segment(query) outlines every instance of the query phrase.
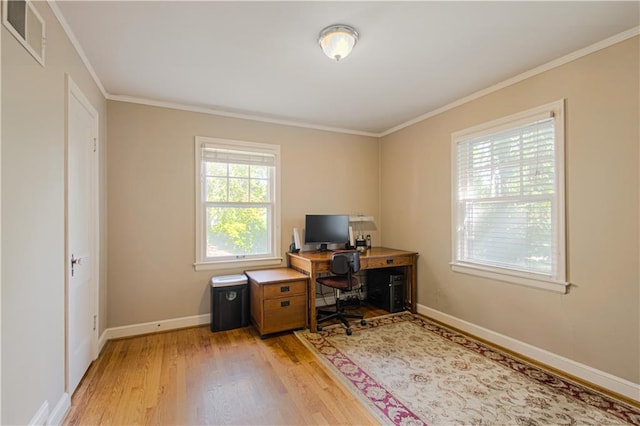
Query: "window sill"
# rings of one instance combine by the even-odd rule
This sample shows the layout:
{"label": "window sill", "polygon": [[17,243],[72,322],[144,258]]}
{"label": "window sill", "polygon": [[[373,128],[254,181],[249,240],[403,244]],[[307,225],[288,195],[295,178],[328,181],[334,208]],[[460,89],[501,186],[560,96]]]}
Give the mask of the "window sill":
{"label": "window sill", "polygon": [[450,264],[452,271],[510,283],[559,293],[566,294],[570,284],[563,281],[555,281],[540,275],[521,273],[504,269],[490,267],[473,264],[452,262]]}
{"label": "window sill", "polygon": [[282,256],[274,258],[251,259],[233,260],[229,260],[213,262],[204,262],[194,263],[194,267],[195,271],[218,270],[240,269],[253,268],[267,266],[280,266],[283,260]]}

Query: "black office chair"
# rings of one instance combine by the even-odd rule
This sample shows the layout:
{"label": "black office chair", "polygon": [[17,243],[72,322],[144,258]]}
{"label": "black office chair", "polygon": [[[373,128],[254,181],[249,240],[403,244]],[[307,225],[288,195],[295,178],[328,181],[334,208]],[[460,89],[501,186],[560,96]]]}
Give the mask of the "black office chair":
{"label": "black office chair", "polygon": [[[344,312],[344,305],[340,299],[340,291],[349,291],[358,286],[358,279],[352,275],[360,270],[360,261],[359,252],[355,251],[351,252],[337,252],[332,254],[330,266],[330,270],[333,275],[317,278],[317,282],[333,289],[336,302],[336,311],[332,311],[317,309],[317,320],[318,324],[335,318],[339,319],[345,326],[347,336],[352,334],[349,322],[346,318],[353,318],[360,319],[361,325],[367,325],[362,314],[348,313]],[[322,327],[318,325],[316,330],[321,331]]]}

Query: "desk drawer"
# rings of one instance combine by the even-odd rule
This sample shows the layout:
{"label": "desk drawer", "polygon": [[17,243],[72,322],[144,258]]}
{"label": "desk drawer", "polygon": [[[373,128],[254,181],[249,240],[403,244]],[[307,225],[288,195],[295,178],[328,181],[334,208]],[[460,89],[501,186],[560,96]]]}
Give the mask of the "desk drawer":
{"label": "desk drawer", "polygon": [[298,328],[305,327],[306,323],[306,313],[307,309],[306,302],[306,294],[294,296],[272,299],[264,301],[264,322],[262,332],[264,334],[280,331]]}
{"label": "desk drawer", "polygon": [[413,256],[408,255],[406,256],[399,256],[381,257],[371,258],[361,257],[361,269],[371,269],[387,267],[402,266],[413,265]]}
{"label": "desk drawer", "polygon": [[306,293],[307,280],[302,280],[298,281],[294,281],[282,282],[270,284],[265,284],[263,288],[263,298],[266,300],[274,298],[287,297],[297,295],[305,295]]}

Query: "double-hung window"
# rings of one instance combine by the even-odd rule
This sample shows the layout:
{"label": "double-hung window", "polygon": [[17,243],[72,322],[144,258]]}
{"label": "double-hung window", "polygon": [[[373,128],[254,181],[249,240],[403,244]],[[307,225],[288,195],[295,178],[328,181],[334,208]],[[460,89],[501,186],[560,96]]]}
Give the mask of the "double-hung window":
{"label": "double-hung window", "polygon": [[564,117],[563,100],[452,134],[452,270],[561,292],[566,292],[564,196]]}
{"label": "double-hung window", "polygon": [[278,182],[279,166],[279,146],[267,144],[200,137],[196,137],[196,269],[206,269],[268,265],[280,263]]}

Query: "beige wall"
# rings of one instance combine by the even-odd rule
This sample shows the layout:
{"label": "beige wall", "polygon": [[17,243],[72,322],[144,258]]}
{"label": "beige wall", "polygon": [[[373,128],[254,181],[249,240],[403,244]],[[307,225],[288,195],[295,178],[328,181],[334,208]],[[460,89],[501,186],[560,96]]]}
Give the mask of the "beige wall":
{"label": "beige wall", "polygon": [[[100,334],[105,328],[209,313],[208,277],[238,271],[194,272],[194,136],[199,135],[279,144],[282,148],[282,253],[286,251],[293,226],[302,227],[304,213],[373,214],[384,234],[374,233],[374,243],[419,251],[419,303],[638,383],[639,379],[639,216],[638,81],[638,38],[630,40],[502,90],[378,140],[369,138],[112,101],[107,103],[79,59],[46,3],[35,3],[46,22],[47,38],[46,68],[42,68],[2,27],[2,192],[2,346],[2,424],[26,424],[46,401],[51,410],[64,396],[64,165],[65,73],[69,73],[100,114],[101,164],[101,205]],[[567,101],[567,199],[568,269],[573,288],[566,296],[455,274],[450,271],[450,132],[564,97]]]}
{"label": "beige wall", "polygon": [[304,213],[378,214],[378,139],[298,128],[116,101],[108,101],[109,152],[108,157],[108,221],[109,261],[108,326],[112,327],[186,317],[210,312],[208,280],[211,276],[242,272],[237,270],[195,272],[192,266],[195,260],[195,191],[194,136],[208,136],[281,145],[282,166],[281,183],[282,251],[283,257],[292,239],[292,227],[303,227]]}
{"label": "beige wall", "polygon": [[[639,218],[638,180],[639,164],[639,45],[636,37],[450,110],[383,138],[381,144],[381,214],[385,245],[420,251],[418,302],[423,305],[636,383],[640,383],[639,250],[638,230]],[[566,98],[566,205],[569,279],[572,284],[569,294],[563,295],[455,273],[450,271],[451,241],[450,145],[452,132],[550,102]]]}
{"label": "beige wall", "polygon": [[[2,39],[2,274],[2,424],[26,424],[46,401],[50,410],[63,398],[65,390],[64,253],[65,230],[64,225],[65,72],[69,74],[100,114],[100,139],[106,141],[106,102],[77,55],[47,3],[36,1],[35,6],[45,21],[47,38],[46,67],[40,66],[2,25]],[[101,271],[102,282],[107,281],[104,267]],[[100,161],[104,172],[105,158],[104,154]]]}

